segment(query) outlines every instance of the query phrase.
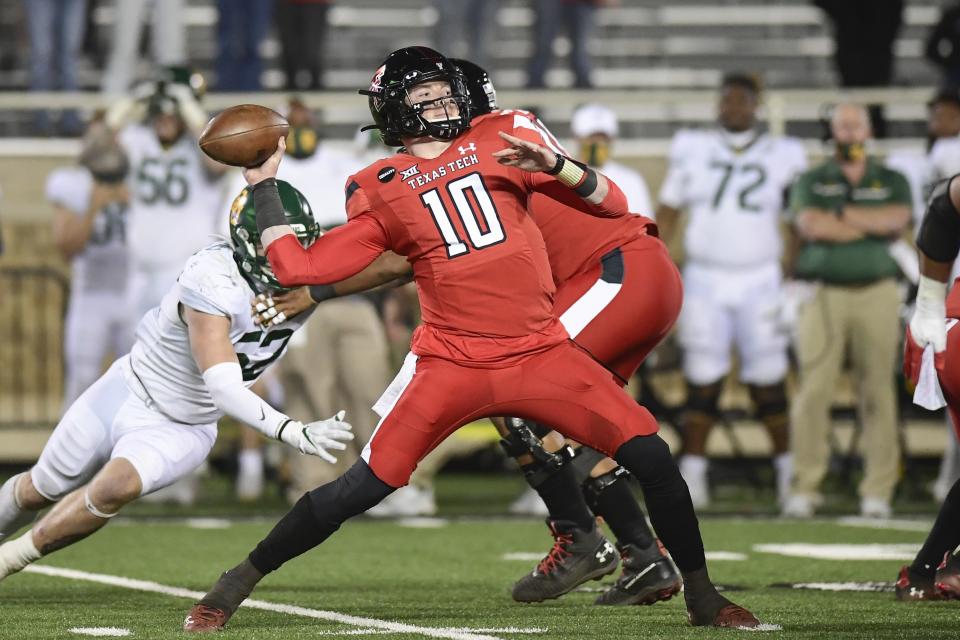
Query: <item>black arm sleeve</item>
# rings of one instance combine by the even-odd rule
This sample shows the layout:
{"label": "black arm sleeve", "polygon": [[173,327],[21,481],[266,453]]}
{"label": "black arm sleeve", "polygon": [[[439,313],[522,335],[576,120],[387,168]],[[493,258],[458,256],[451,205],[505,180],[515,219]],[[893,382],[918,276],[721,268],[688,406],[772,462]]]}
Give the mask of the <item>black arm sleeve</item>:
{"label": "black arm sleeve", "polygon": [[936,187],[930,200],[917,239],[917,245],[924,255],[933,260],[940,262],[953,262],[960,251],[960,215],[950,198],[949,187],[952,179],[943,182]]}
{"label": "black arm sleeve", "polygon": [[275,226],[287,224],[276,181],[272,178],[268,178],[252,186],[251,190],[253,195],[257,226],[261,236],[266,229]]}

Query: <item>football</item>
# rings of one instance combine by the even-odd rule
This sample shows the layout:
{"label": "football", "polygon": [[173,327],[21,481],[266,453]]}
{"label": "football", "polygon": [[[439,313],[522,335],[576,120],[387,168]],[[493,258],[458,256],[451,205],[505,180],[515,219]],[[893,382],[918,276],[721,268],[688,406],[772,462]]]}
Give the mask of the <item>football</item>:
{"label": "football", "polygon": [[269,108],[252,104],[243,104],[228,108],[210,120],[200,136],[199,146],[210,158],[227,165],[242,167],[252,167],[260,165],[276,150],[279,138],[287,136],[289,125],[283,116]]}

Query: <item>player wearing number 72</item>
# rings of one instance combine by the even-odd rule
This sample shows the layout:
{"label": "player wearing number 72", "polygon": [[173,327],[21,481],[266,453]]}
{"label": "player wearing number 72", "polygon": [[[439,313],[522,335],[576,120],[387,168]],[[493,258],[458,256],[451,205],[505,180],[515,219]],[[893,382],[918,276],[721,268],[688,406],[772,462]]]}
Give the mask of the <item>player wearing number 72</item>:
{"label": "player wearing number 72", "polygon": [[653,418],[614,382],[612,374],[572,343],[553,311],[554,286],[541,233],[526,209],[531,195],[538,192],[580,210],[568,214],[619,217],[628,213],[624,194],[605,177],[555,152],[526,113],[493,113],[473,119],[463,73],[440,53],[422,46],[394,51],[376,73],[368,91],[370,111],[387,145],[405,147],[405,151],[375,163],[348,179],[346,190],[348,223],[324,235],[305,250],[280,215],[274,178],[283,153],[283,146],[260,167],[244,171],[253,188],[258,223],[272,268],[284,285],[336,283],[356,274],[388,249],[407,258],[412,265],[424,320],[413,336],[410,357],[377,406],[383,418],[359,460],[339,479],[306,493],[244,561],[227,572],[187,616],[184,629],[197,632],[221,629],[263,576],[326,540],[348,519],[369,509],[407,481],[420,460],[458,427],[482,417],[511,415],[550,425],[561,433],[613,457],[640,480],[655,529],[683,573],[689,618],[696,625],[757,626],[756,617],[717,594],[707,574],[703,545],[688,491]]}
{"label": "player wearing number 72", "polygon": [[[33,468],[6,481],[0,491],[0,581],[41,557],[88,536],[103,527],[125,504],[168,485],[185,476],[205,459],[217,436],[217,419],[227,414],[306,453],[336,462],[328,450],[342,450],[353,436],[341,413],[332,418],[304,425],[275,410],[248,389],[266,369],[281,356],[292,334],[307,321],[310,312],[266,329],[255,325],[249,313],[249,299],[258,293],[281,290],[262,255],[251,198],[246,188],[235,201],[230,212],[231,241],[212,244],[193,255],[159,306],[143,316],[131,354],[122,357],[68,408]],[[278,184],[280,216],[299,230],[292,240],[309,245],[320,233],[306,199],[287,183]],[[19,528],[31,522],[37,511],[53,503],[59,503],[21,537],[7,541]]]}

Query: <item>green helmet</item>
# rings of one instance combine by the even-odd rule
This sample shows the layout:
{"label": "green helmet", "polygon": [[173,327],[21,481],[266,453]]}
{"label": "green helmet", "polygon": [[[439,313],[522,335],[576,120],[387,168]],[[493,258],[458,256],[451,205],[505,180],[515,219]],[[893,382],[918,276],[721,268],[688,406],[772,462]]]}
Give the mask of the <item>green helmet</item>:
{"label": "green helmet", "polygon": [[[254,200],[251,196],[250,187],[246,187],[234,200],[230,210],[230,236],[234,251],[234,257],[242,273],[255,290],[261,291],[267,289],[284,291],[289,290],[280,285],[262,250],[254,209]],[[277,185],[286,220],[304,247],[309,247],[322,233],[313,216],[312,209],[302,193],[287,182],[278,180]]]}

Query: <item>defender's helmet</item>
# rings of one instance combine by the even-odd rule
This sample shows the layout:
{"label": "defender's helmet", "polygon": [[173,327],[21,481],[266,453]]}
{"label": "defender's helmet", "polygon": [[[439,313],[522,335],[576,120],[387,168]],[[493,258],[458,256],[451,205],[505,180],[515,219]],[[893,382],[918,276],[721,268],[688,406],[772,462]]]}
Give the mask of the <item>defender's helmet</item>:
{"label": "defender's helmet", "polygon": [[[281,286],[273,272],[263,251],[256,222],[253,198],[249,187],[245,187],[234,200],[230,210],[230,236],[234,251],[234,258],[243,274],[256,290],[261,291],[266,289],[282,291],[290,290]],[[285,181],[278,180],[277,183],[286,223],[290,225],[303,246],[308,248],[322,233],[314,218],[311,207],[301,192]]]}
{"label": "defender's helmet", "polygon": [[[426,47],[417,46],[400,49],[390,54],[374,75],[369,90],[360,90],[360,94],[369,96],[369,108],[375,123],[368,128],[379,128],[384,144],[390,146],[401,146],[401,136],[428,136],[441,140],[453,139],[469,128],[471,113],[470,97],[462,71],[439,52]],[[449,82],[451,90],[450,99],[458,106],[459,114],[444,120],[430,122],[422,117],[422,111],[434,102],[408,104],[407,99],[411,88],[422,83],[444,79]]]}
{"label": "defender's helmet", "polygon": [[473,110],[472,115],[477,116],[486,114],[499,109],[496,97],[496,91],[488,72],[477,64],[464,59],[451,58],[450,60],[463,72],[465,79]]}

